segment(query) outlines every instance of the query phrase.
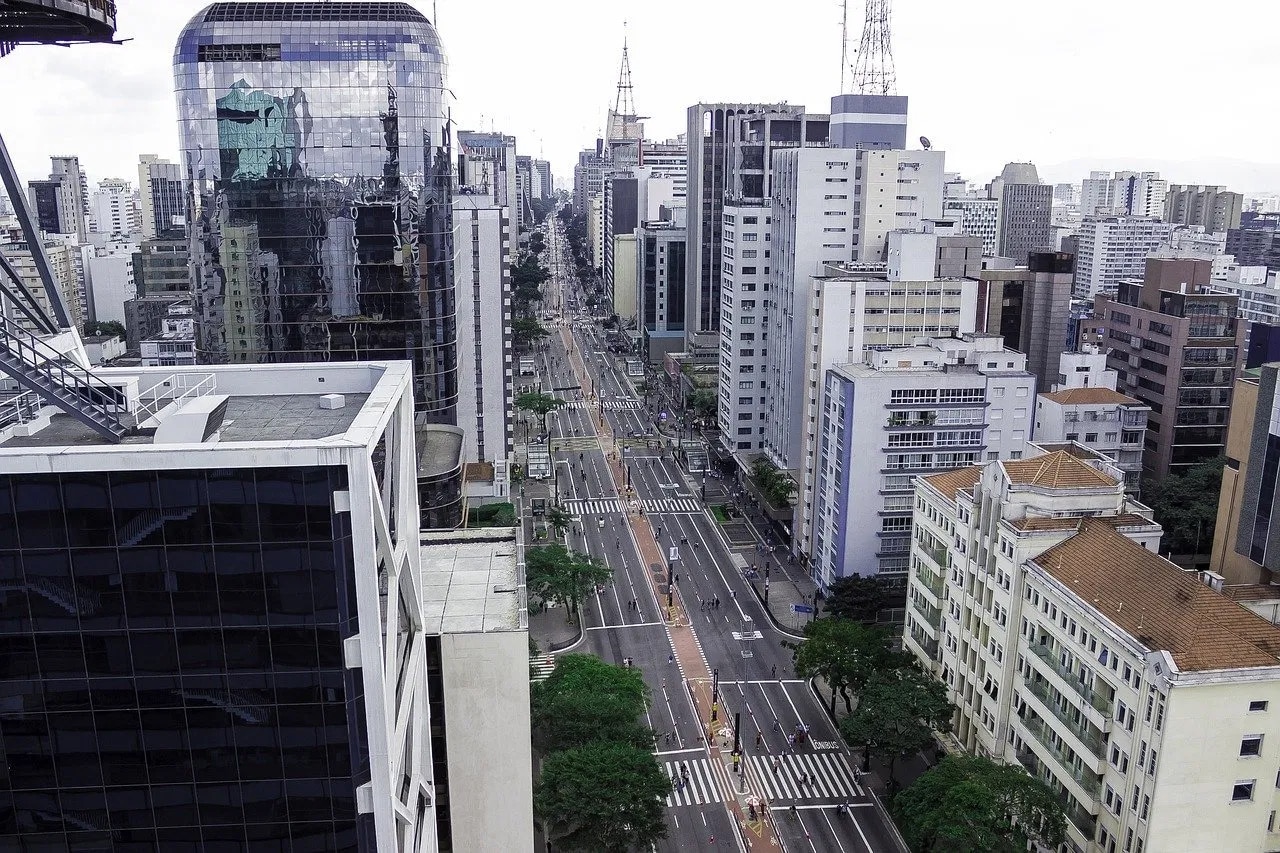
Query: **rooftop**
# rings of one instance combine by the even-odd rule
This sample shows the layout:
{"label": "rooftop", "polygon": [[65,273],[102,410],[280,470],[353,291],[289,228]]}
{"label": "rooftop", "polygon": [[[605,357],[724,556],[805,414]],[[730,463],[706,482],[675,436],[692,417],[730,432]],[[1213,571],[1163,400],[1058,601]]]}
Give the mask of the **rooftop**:
{"label": "rooftop", "polygon": [[958,492],[971,490],[981,478],[983,468],[979,466],[971,466],[927,476],[920,477],[949,499],[954,500]]}
{"label": "rooftop", "polygon": [[1060,391],[1040,394],[1043,397],[1063,405],[1090,405],[1107,404],[1130,405],[1145,405],[1137,400],[1111,389],[1097,387],[1064,389]]}
{"label": "rooftop", "polygon": [[1000,462],[1010,482],[1019,485],[1033,485],[1057,489],[1068,488],[1082,488],[1115,487],[1119,482],[1087,464],[1066,450],[1061,450],[1028,459]]}
{"label": "rooftop", "polygon": [[[1011,526],[1018,530],[1029,532],[1076,529],[1084,516],[1047,517],[1031,517],[1007,521]],[[1092,516],[1098,521],[1116,528],[1128,528],[1157,526],[1155,521],[1135,513],[1124,513],[1115,515]]]}
{"label": "rooftop", "polygon": [[420,549],[423,585],[424,629],[428,634],[471,633],[523,630],[527,628],[525,593],[518,566],[515,528],[486,528],[482,529],[422,533]]}
{"label": "rooftop", "polygon": [[1149,649],[1166,651],[1181,671],[1201,671],[1280,666],[1280,629],[1201,582],[1196,574],[1186,572],[1127,538],[1101,519],[1084,518],[1076,534],[1031,561],[1093,607],[1095,611]]}
{"label": "rooftop", "polygon": [[1260,583],[1256,584],[1242,584],[1225,586],[1222,591],[1224,595],[1233,600],[1239,602],[1262,601],[1280,599],[1280,586]]}

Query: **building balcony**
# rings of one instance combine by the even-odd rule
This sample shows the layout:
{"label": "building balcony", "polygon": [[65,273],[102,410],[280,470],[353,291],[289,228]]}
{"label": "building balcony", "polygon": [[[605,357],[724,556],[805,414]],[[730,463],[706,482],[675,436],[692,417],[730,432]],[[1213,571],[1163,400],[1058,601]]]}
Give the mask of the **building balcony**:
{"label": "building balcony", "polygon": [[930,546],[916,539],[917,546],[935,565],[940,573],[945,573],[949,566],[947,549],[941,545],[935,546]]}
{"label": "building balcony", "polygon": [[[1072,825],[1087,841],[1092,839],[1096,830],[1097,817],[1087,809],[1083,807],[1068,794],[1059,794],[1058,798],[1063,805],[1065,814]],[[1015,753],[1017,759],[1030,774],[1040,779],[1045,779],[1052,775],[1034,752],[1028,749],[1022,749]]]}
{"label": "building balcony", "polygon": [[1037,682],[1033,680],[1024,680],[1023,684],[1045,710],[1062,722],[1081,745],[1101,761],[1105,754],[1106,735],[1088,723],[1082,712],[1079,720],[1073,719],[1068,711],[1063,709],[1055,699],[1047,682]]}
{"label": "building balcony", "polygon": [[922,631],[914,629],[904,633],[904,640],[908,641],[919,649],[923,653],[923,657],[935,662],[939,660],[939,645],[937,641],[929,637]]}
{"label": "building balcony", "polygon": [[1073,754],[1067,747],[1054,745],[1052,728],[1041,720],[1033,718],[1019,718],[1023,728],[1030,734],[1035,744],[1040,747],[1067,779],[1075,783],[1083,795],[1081,799],[1093,801],[1098,798],[1101,787],[1101,775],[1086,768],[1076,766]]}
{"label": "building balcony", "polygon": [[928,571],[917,571],[914,575],[919,585],[930,592],[935,600],[939,602],[942,600],[943,589],[945,580],[942,574]]}
{"label": "building balcony", "polygon": [[909,598],[908,602],[913,610],[919,615],[927,628],[929,634],[934,634],[941,621],[941,610],[937,607],[933,606],[922,600],[918,600],[915,598]]}
{"label": "building balcony", "polygon": [[1113,705],[1112,700],[1104,696],[1081,680],[1070,668],[1063,666],[1054,651],[1045,646],[1034,644],[1029,647],[1035,657],[1045,664],[1070,689],[1076,693],[1093,709],[1105,718],[1110,718]]}

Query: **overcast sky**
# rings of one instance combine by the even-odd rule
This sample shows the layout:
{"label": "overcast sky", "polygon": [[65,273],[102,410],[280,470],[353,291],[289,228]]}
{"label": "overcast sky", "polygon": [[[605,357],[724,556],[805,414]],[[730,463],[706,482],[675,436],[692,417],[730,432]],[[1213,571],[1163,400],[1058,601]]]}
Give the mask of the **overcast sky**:
{"label": "overcast sky", "polygon": [[[1280,116],[1274,83],[1280,73],[1280,5],[1269,0],[1077,0],[1061,4],[1006,0],[896,0],[893,23],[898,92],[910,96],[910,139],[926,134],[947,156],[947,167],[978,183],[988,181],[1007,160],[1032,160],[1047,181],[1079,180],[1088,168],[1157,167],[1173,182],[1224,182],[1239,191],[1280,191]],[[551,159],[556,177],[570,179],[577,150],[592,144],[614,99],[625,17],[628,27],[637,112],[650,117],[647,136],[661,139],[684,131],[686,107],[700,101],[785,101],[825,113],[840,84],[840,3],[833,0],[652,0],[634,5],[594,0],[438,0],[438,26],[450,60],[449,81],[459,128],[494,128],[517,136],[520,153]],[[135,180],[138,153],[178,154],[171,62],[175,37],[187,19],[207,4],[198,0],[118,0],[120,46],[22,47],[0,61],[0,127],[25,181],[46,175],[50,153],[79,154],[93,182],[108,176]],[[850,0],[851,50],[857,46],[863,12],[862,0]],[[432,0],[413,0],[431,18]]]}

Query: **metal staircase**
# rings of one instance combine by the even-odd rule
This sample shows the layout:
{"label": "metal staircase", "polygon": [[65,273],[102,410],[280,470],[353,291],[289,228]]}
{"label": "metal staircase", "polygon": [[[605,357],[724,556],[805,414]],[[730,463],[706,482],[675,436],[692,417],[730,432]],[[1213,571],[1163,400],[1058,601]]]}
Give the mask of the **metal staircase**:
{"label": "metal staircase", "polygon": [[59,408],[109,441],[117,444],[128,432],[116,413],[116,409],[124,404],[120,392],[68,357],[40,337],[22,328],[11,320],[0,315],[0,371],[28,390],[36,392],[50,404]]}

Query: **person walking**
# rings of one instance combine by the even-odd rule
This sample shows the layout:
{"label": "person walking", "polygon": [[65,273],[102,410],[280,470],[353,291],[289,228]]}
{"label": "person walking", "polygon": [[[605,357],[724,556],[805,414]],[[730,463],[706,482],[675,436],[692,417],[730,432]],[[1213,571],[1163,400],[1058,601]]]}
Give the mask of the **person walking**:
{"label": "person walking", "polygon": [[763,741],[763,734],[761,730],[757,730],[755,741],[755,745],[758,750],[761,746]]}
{"label": "person walking", "polygon": [[771,666],[771,678],[777,678],[777,668],[776,664]]}

